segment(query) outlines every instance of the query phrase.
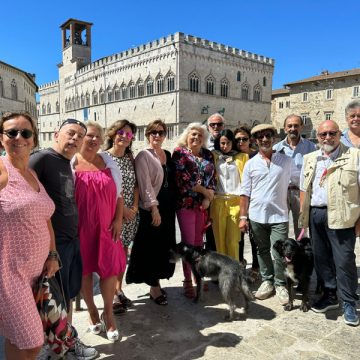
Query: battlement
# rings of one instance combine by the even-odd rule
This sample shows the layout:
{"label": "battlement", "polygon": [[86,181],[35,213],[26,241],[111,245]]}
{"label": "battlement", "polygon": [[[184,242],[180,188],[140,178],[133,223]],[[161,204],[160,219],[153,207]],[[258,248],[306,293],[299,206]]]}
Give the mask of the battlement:
{"label": "battlement", "polygon": [[51,81],[53,82],[46,83],[40,86],[39,87],[39,91],[42,90],[44,90],[48,88],[54,87],[59,85],[59,81],[57,80],[55,81]]}
{"label": "battlement", "polygon": [[275,60],[271,58],[229,46],[190,35],[186,35],[182,32],[178,32],[135,47],[97,60],[79,69],[77,73],[80,74],[117,62],[121,60],[125,60],[130,58],[167,45],[174,45],[177,43],[189,44],[221,52],[225,54],[229,54],[274,66]]}

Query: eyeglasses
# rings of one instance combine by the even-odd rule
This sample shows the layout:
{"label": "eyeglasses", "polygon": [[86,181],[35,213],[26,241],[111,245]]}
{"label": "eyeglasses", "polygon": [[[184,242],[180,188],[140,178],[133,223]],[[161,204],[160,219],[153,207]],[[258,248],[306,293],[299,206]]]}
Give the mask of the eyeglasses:
{"label": "eyeglasses", "polygon": [[32,130],[24,129],[20,130],[14,129],[9,129],[11,130],[6,130],[2,132],[6,135],[7,135],[8,138],[12,139],[16,138],[19,133],[24,139],[28,139],[32,137],[33,136],[33,132]]}
{"label": "eyeglasses", "polygon": [[255,137],[257,139],[263,139],[265,137],[267,139],[271,139],[273,136],[273,134],[269,133],[265,133],[263,134],[256,134]]}
{"label": "eyeglasses", "polygon": [[208,125],[212,128],[219,127],[221,127],[225,124],[223,122],[220,122],[216,123],[211,123]]}
{"label": "eyeglasses", "polygon": [[325,139],[328,134],[331,137],[335,137],[337,135],[338,131],[326,131],[328,132],[324,132],[318,133],[318,135],[321,139]]}
{"label": "eyeglasses", "polygon": [[162,130],[151,130],[149,134],[153,136],[160,135],[158,136],[162,137],[166,135],[166,132]]}
{"label": "eyeglasses", "polygon": [[236,141],[237,143],[242,142],[246,142],[250,139],[247,137],[239,137],[235,139],[237,140]]}
{"label": "eyeglasses", "polygon": [[116,134],[122,136],[126,136],[129,140],[133,140],[135,137],[133,133],[131,132],[127,132],[121,129],[117,131]]}

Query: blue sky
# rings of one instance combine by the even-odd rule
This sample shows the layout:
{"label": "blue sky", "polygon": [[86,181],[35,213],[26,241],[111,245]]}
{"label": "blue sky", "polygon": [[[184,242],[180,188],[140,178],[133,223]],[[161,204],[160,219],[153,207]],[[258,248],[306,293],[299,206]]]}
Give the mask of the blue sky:
{"label": "blue sky", "polygon": [[179,31],[273,58],[276,60],[273,81],[273,89],[282,87],[286,83],[316,75],[326,69],[332,72],[360,67],[359,25],[360,1],[310,0],[295,1],[275,0],[257,0],[209,1],[198,0],[149,1],[93,0],[83,1],[77,0],[49,1],[1,0],[0,60],[35,74],[38,85],[58,79],[57,63],[61,62],[61,35],[59,26],[69,18],[75,18],[93,23],[92,34],[92,61]]}

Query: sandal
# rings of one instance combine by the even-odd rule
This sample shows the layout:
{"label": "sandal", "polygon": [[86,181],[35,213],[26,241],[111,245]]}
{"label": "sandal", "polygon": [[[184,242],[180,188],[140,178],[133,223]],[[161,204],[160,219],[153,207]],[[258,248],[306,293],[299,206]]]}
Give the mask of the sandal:
{"label": "sandal", "polygon": [[122,303],[118,302],[114,302],[113,305],[113,311],[114,315],[120,315],[124,314],[127,310]]}
{"label": "sandal", "polygon": [[93,324],[89,324],[88,329],[89,327],[89,331],[93,334],[98,335],[101,333],[102,329],[103,329],[102,324],[100,321],[99,323]]}
{"label": "sandal", "polygon": [[163,295],[161,295],[155,298],[150,294],[150,299],[154,301],[156,304],[161,305],[168,305],[167,298]]}
{"label": "sandal", "polygon": [[192,284],[192,280],[184,280],[183,282],[184,296],[191,299],[194,298],[195,298],[196,294],[195,295],[195,290]]}
{"label": "sandal", "polygon": [[127,309],[133,306],[133,304],[131,300],[125,296],[124,292],[122,291],[118,293],[117,292],[117,296],[119,301],[125,309]]}

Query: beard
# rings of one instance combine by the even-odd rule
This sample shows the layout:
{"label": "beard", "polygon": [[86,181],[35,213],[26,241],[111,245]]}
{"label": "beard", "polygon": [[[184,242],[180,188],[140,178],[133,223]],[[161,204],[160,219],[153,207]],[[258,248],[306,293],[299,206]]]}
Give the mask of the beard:
{"label": "beard", "polygon": [[333,151],[337,148],[337,146],[328,144],[322,144],[321,147],[322,150],[327,153],[331,153]]}
{"label": "beard", "polygon": [[297,132],[291,132],[293,133],[288,133],[289,138],[292,139],[297,139],[299,137],[299,133]]}

